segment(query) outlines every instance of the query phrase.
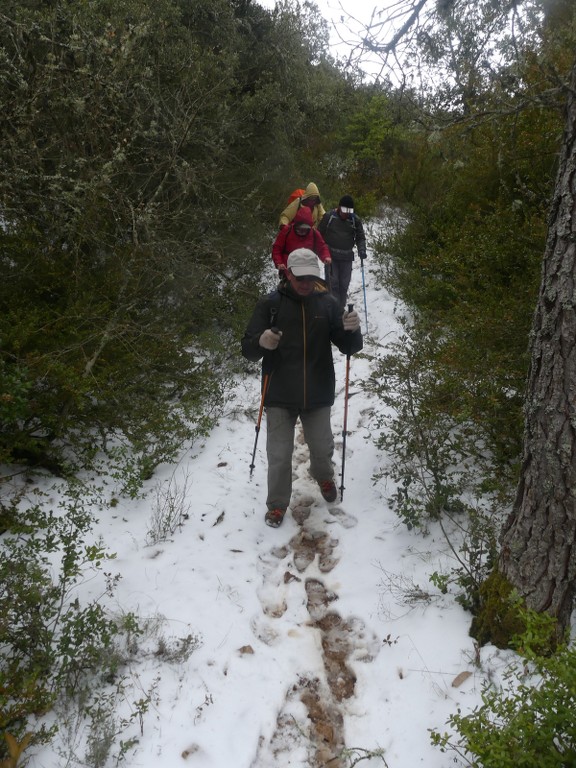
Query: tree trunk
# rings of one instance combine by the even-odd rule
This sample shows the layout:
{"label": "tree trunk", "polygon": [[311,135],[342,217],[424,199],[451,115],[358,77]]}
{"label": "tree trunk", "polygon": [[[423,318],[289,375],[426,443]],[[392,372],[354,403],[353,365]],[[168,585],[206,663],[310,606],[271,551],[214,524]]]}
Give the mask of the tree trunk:
{"label": "tree trunk", "polygon": [[547,612],[558,620],[558,629],[561,633],[569,624],[575,588],[576,568],[576,190],[576,63],[572,70],[567,103],[566,127],[559,159],[558,175],[550,215],[548,237],[544,256],[541,285],[531,338],[531,360],[526,392],[524,450],[519,484],[513,509],[502,534],[499,570],[526,601],[527,606],[539,612]]}

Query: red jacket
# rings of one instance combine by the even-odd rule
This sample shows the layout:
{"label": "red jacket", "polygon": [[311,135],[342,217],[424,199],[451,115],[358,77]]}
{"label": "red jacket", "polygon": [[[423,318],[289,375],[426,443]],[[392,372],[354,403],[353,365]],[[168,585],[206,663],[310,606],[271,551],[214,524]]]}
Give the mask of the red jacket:
{"label": "red jacket", "polygon": [[[307,248],[315,252],[322,262],[331,259],[330,252],[321,234],[313,228],[312,214],[309,208],[305,206],[301,206],[291,223],[281,228],[272,247],[272,257],[277,269],[281,264],[286,265],[289,254],[299,248]],[[299,235],[296,231],[299,223],[308,225],[310,228],[305,235]]]}

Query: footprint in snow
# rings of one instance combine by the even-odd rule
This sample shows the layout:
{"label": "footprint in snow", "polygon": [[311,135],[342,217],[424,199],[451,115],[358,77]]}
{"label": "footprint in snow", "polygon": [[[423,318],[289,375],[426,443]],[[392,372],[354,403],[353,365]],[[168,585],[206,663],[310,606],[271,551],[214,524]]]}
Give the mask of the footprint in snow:
{"label": "footprint in snow", "polygon": [[287,565],[284,561],[290,552],[287,546],[275,547],[265,555],[260,555],[258,562],[258,568],[262,576],[262,583],[256,590],[264,615],[274,618],[280,618],[287,611],[286,589],[289,582],[286,578]]}
{"label": "footprint in snow", "polygon": [[[328,514],[335,518],[337,523],[338,522],[345,528],[351,528],[356,526],[358,522],[357,518],[345,512],[342,508],[338,507],[329,507],[327,510]],[[327,520],[328,523],[333,521]]]}
{"label": "footprint in snow", "polygon": [[290,505],[290,510],[293,518],[298,525],[302,525],[309,518],[311,513],[311,509],[315,502],[315,498],[311,495],[307,494],[297,493],[293,496],[293,499]]}
{"label": "footprint in snow", "polygon": [[265,620],[262,616],[254,616],[251,620],[250,625],[252,632],[256,638],[266,645],[271,646],[278,642],[279,637],[279,633],[274,629],[270,623]]}
{"label": "footprint in snow", "polygon": [[339,558],[333,553],[338,544],[338,540],[329,536],[325,531],[303,528],[291,539],[290,544],[294,554],[293,562],[297,570],[301,573],[313,562],[318,554],[318,568],[323,573],[327,573],[332,570],[339,561]]}

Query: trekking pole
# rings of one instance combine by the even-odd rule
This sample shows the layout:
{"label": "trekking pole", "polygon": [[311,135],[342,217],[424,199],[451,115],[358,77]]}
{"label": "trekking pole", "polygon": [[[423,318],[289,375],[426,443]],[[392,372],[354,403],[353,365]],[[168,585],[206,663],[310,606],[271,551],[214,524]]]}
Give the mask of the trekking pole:
{"label": "trekking pole", "polygon": [[257,446],[261,423],[265,399],[269,380],[269,374],[265,373],[263,381],[262,392],[257,422],[255,426],[255,437],[252,455],[252,461],[250,465],[250,471],[249,475],[251,479],[255,465],[255,457]]}
{"label": "trekking pole", "polygon": [[258,412],[258,420],[254,428],[256,431],[256,436],[254,439],[254,448],[252,451],[252,462],[250,465],[250,477],[252,477],[252,472],[254,472],[254,459],[256,455],[256,447],[258,444],[258,436],[260,433],[260,425],[262,421],[262,412],[264,409],[264,400],[266,396],[266,391],[268,388],[268,380],[270,377],[270,373],[264,373],[264,380],[262,384],[262,396],[260,399],[260,409]]}
{"label": "trekking pole", "polygon": [[[349,388],[350,358],[351,360],[350,343],[346,357],[345,391],[345,398],[344,415],[342,436],[343,440],[342,447],[342,460],[341,475],[340,496],[341,500],[343,499],[345,466],[346,452],[347,422],[348,410]],[[348,310],[350,313],[353,309],[353,304],[348,304]]]}
{"label": "trekking pole", "polygon": [[[252,478],[253,471],[255,467],[255,457],[260,429],[264,406],[266,396],[270,377],[270,373],[265,373],[264,375],[262,387],[262,392],[257,422],[255,426],[255,438],[252,455],[252,460],[249,468],[250,470],[249,477]],[[270,329],[275,333],[279,333],[279,329],[274,326]],[[277,313],[275,309],[270,312],[273,319]]]}
{"label": "trekking pole", "polygon": [[365,312],[366,329],[366,333],[368,333],[368,320],[367,309],[366,288],[365,281],[364,264],[364,260],[365,259],[361,258],[361,268],[362,280],[364,300]]}

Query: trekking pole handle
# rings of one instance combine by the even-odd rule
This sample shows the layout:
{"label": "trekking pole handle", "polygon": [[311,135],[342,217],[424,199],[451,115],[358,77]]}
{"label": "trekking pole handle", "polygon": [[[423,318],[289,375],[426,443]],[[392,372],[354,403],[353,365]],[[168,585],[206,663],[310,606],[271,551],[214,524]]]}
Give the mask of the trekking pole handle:
{"label": "trekking pole handle", "polygon": [[[352,312],[354,308],[354,306],[351,302],[347,305],[347,309],[348,313]],[[351,331],[347,331],[348,335],[349,334],[353,333]]]}

